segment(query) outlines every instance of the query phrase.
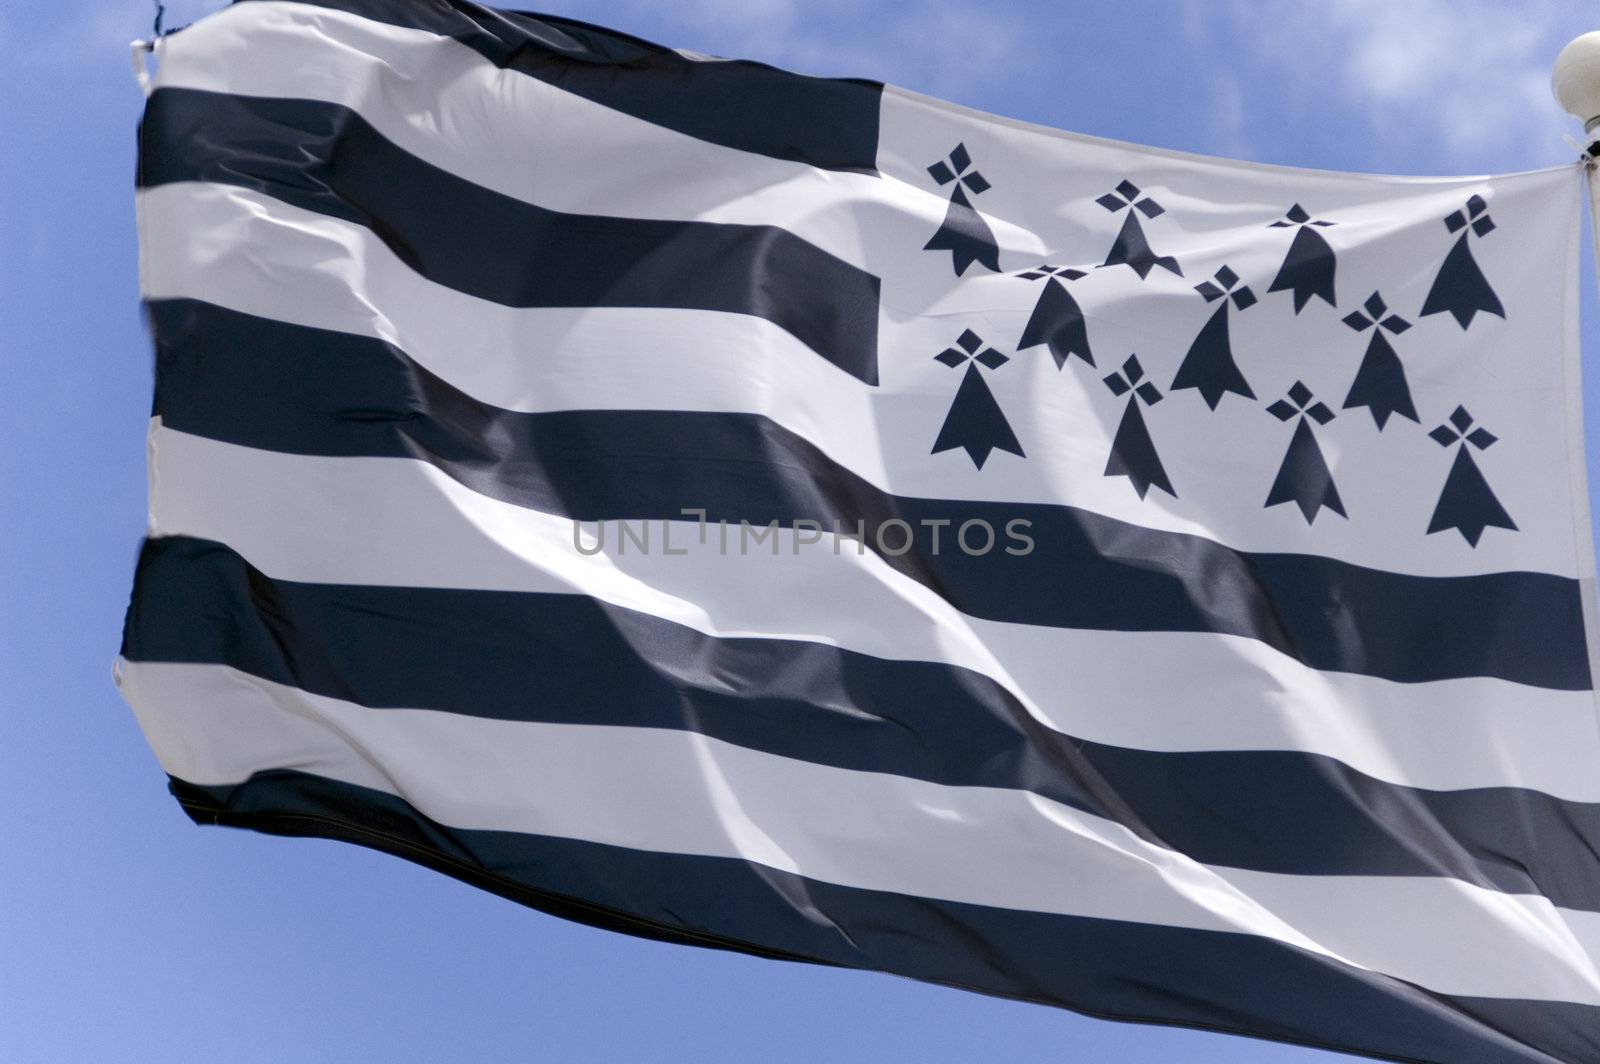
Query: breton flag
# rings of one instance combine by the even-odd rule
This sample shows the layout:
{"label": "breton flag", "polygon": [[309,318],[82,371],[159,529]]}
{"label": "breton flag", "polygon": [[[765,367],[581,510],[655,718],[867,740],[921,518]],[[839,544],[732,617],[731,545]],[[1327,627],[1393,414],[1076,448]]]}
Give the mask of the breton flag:
{"label": "breton flag", "polygon": [[659,47],[585,24],[437,0],[248,0],[163,40],[140,139],[141,282],[157,346],[149,511],[118,677],[183,807],[196,821],[345,840],[400,855],[537,908],[639,935],[913,977],[1120,1019],[1190,1025],[1407,1061],[1568,1062],[1600,1060],[1600,728],[1593,688],[1596,629],[1575,332],[1581,166],[1490,178],[1390,178],[1250,165],[1093,139],[985,115],[871,82],[818,79]]}

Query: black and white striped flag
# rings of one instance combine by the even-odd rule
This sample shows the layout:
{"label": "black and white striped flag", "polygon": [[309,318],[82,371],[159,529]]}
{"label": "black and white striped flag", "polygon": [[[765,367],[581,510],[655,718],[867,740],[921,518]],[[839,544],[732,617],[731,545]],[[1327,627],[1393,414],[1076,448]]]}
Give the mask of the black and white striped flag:
{"label": "black and white striped flag", "polygon": [[248,0],[164,40],[140,138],[141,279],[158,349],[149,517],[118,678],[182,804],[196,820],[347,840],[389,851],[548,911],[637,934],[905,975],[1114,1017],[1207,1027],[1405,1061],[1539,1062],[1600,1060],[1600,719],[1574,304],[1580,168],[1473,179],[1384,178],[1248,165],[1090,139],[980,114],[870,82],[824,80],[668,50],[580,23],[494,11],[459,0]]}

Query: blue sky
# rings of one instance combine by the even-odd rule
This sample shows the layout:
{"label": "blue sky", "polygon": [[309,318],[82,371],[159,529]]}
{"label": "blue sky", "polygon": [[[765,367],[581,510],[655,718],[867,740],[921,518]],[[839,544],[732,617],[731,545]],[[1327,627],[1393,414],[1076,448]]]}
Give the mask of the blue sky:
{"label": "blue sky", "polygon": [[[1340,1057],[1208,1034],[1111,1024],[881,976],[837,972],[649,943],[561,923],[390,858],[344,846],[193,827],[165,794],[163,778],[109,679],[144,514],[144,450],[151,363],[138,309],[132,194],[134,127],[141,101],[128,71],[127,40],[149,32],[152,5],[124,0],[0,7],[4,145],[0,155],[0,625],[0,1059],[10,1062],[555,1061],[862,1061],[1309,1062]],[[1572,4],[1478,0],[1218,0],[1205,4],[1079,0],[1063,3],[926,0],[552,0],[550,9],[700,52],[763,59],[812,73],[878,77],[979,108],[1102,136],[1291,165],[1414,174],[1491,172],[1554,165],[1573,155],[1561,135],[1578,131],[1549,100],[1548,68],[1561,43],[1592,26]],[[1586,258],[1582,291],[1586,347],[1596,351],[1594,273]],[[168,24],[188,22],[218,4],[174,0]],[[1590,431],[1591,481],[1600,440]]]}

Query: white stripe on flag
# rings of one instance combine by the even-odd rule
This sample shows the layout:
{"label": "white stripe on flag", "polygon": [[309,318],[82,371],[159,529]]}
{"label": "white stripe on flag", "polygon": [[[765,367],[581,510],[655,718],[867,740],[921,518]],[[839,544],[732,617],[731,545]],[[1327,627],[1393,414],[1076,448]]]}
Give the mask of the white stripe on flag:
{"label": "white stripe on flag", "polygon": [[[572,213],[780,226],[850,263],[881,271],[883,250],[904,245],[919,246],[946,213],[943,193],[871,175],[822,170],[702,141],[605,107],[520,73],[495,67],[465,46],[431,33],[378,23],[325,8],[263,1],[233,7],[190,27],[164,56],[155,85],[261,97],[319,100],[352,108],[396,146],[464,179],[540,207]],[[1036,236],[997,221],[997,234],[1020,250],[1043,253]],[[874,207],[863,226],[862,204]]]}
{"label": "white stripe on flag", "polygon": [[1328,755],[1381,780],[1426,788],[1527,787],[1573,801],[1600,801],[1600,751],[1591,692],[1546,690],[1483,678],[1407,684],[1307,668],[1253,639],[1215,634],[1066,630],[970,619],[875,556],[815,543],[796,552],[785,532],[780,556],[720,554],[714,528],[704,549],[690,523],[673,528],[673,544],[689,555],[582,555],[574,549],[572,521],[484,497],[423,462],[402,459],[293,456],[216,442],[156,425],[151,431],[151,534],[192,536],[225,542],[270,577],[304,582],[576,593],[674,621],[710,634],[812,640],[891,659],[936,661],[974,669],[1005,685],[1041,720],[1082,739],[1148,750],[1297,750]]}
{"label": "white stripe on flag", "polygon": [[201,784],[239,783],[259,769],[293,769],[392,793],[447,826],[552,835],[644,850],[743,859],[836,884],[983,905],[1266,936],[1449,994],[1600,1003],[1600,975],[1571,928],[1546,899],[1493,892],[1444,878],[1296,876],[1211,868],[1145,842],[1118,825],[1022,791],[952,786],[794,761],[680,731],[496,721],[425,710],[372,710],[265,681],[221,666],[123,662],[120,683],[168,773]]}

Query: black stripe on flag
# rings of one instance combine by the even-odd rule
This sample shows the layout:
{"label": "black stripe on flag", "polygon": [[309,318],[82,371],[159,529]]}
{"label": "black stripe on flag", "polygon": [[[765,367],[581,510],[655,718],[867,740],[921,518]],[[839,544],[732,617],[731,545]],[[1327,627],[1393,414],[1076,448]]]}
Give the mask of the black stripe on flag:
{"label": "black stripe on flag", "polygon": [[773,322],[850,375],[876,385],[879,279],[779,227],[570,214],[542,208],[469,182],[397,148],[351,109],[323,102],[228,95],[167,87],[151,95],[143,120],[139,175],[141,188],[192,180],[248,187],[286,203],[368,227],[407,265],[437,284],[486,300],[513,307],[668,307],[748,314]]}
{"label": "black stripe on flag", "polygon": [[1475,1064],[1547,1064],[1600,1059],[1600,1009],[1581,1004],[1442,995],[1259,936],[1014,910],[840,886],[736,859],[652,852],[547,836],[448,827],[431,820],[396,796],[303,773],[276,770],[233,785],[198,785],[174,779],[171,790],[196,823],[237,826],[275,834],[336,839],[398,855],[539,910],[600,927],[648,937],[780,958],[895,973],[930,982],[1063,1007],[1106,1019],[1180,1025],[1409,1062],[1471,1061]]}
{"label": "black stripe on flag", "polygon": [[681,519],[684,506],[705,507],[709,520],[792,523],[804,519],[849,529],[864,521],[869,545],[886,521],[983,520],[999,530],[1015,519],[1027,520],[1036,546],[1027,556],[917,550],[883,559],[974,617],[1063,628],[1220,633],[1252,637],[1313,668],[1412,682],[1491,676],[1549,689],[1584,690],[1591,686],[1579,584],[1570,578],[1525,571],[1435,578],[1386,572],[1315,555],[1242,552],[1194,535],[1149,529],[1069,506],[912,498],[888,495],[766,417],[750,414],[656,411],[513,412],[483,403],[453,388],[383,341],[283,323],[178,299],[149,304],[157,342],[157,412],[172,429],[235,444],[287,453],[422,459],[486,496],[574,519]]}
{"label": "black stripe on flag", "polygon": [[459,0],[306,0],[313,4],[393,25],[436,33],[470,47],[496,66],[522,73],[604,106],[708,142],[825,169],[875,172],[882,83],[863,79],[833,79],[804,76],[746,60],[699,60],[642,39],[561,16],[502,11]]}
{"label": "black stripe on flag", "polygon": [[1027,790],[1110,820],[1205,864],[1290,874],[1448,876],[1510,893],[1540,894],[1567,908],[1600,910],[1600,807],[1509,787],[1434,792],[1375,780],[1329,757],[1291,751],[1151,752],[1088,742],[1042,725],[1001,684],[980,673],[942,663],[888,660],[816,642],[710,636],[664,619],[577,595],[298,583],[268,578],[224,545],[182,536],[149,540],[142,553],[122,651],[127,660],[226,665],[273,682],[373,708],[427,709],[505,720],[686,730],[793,759],[949,784]]}

